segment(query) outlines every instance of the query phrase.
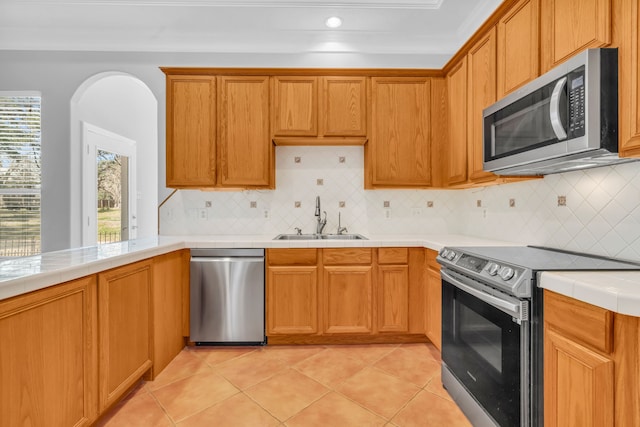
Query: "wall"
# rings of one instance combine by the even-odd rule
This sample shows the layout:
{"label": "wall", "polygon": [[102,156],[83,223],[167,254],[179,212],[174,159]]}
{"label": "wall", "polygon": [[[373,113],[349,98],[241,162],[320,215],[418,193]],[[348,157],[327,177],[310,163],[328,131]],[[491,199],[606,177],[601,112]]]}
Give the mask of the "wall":
{"label": "wall", "polygon": [[80,198],[77,194],[77,182],[80,178],[80,168],[79,155],[70,144],[70,103],[74,93],[82,83],[92,76],[103,72],[114,71],[130,74],[144,82],[158,100],[158,181],[157,198],[162,201],[172,191],[164,187],[165,177],[165,78],[159,66],[248,67],[323,67],[366,68],[392,67],[429,68],[442,62],[444,58],[437,58],[434,64],[424,63],[419,56],[408,54],[385,55],[345,53],[261,54],[234,54],[139,52],[82,52],[60,51],[0,51],[0,91],[34,90],[42,93],[42,242],[43,252],[80,246],[81,242],[78,221],[81,211]]}
{"label": "wall", "polygon": [[[321,196],[323,210],[328,212],[328,223],[325,232],[335,233],[338,212],[342,212],[342,224],[352,232],[364,234],[428,234],[457,233],[492,239],[554,247],[640,261],[640,162],[546,176],[542,179],[466,190],[363,190],[363,149],[359,147],[276,147],[276,171],[277,189],[273,191],[216,192],[196,191],[178,191],[161,209],[161,233],[170,235],[257,234],[275,235],[294,232],[294,227],[301,227],[306,234],[315,231],[314,204],[316,194]],[[558,206],[558,196],[566,196],[566,206]],[[390,202],[390,218],[386,218],[385,200]],[[338,162],[340,155],[346,158],[345,165]],[[301,157],[300,165],[293,162],[296,156]],[[515,200],[515,207],[509,207],[510,198]],[[346,207],[339,208],[339,201],[345,201]],[[301,202],[301,208],[294,207],[296,200]],[[316,185],[319,178],[323,179],[323,186]],[[207,200],[213,204],[211,208],[205,208]],[[257,208],[251,208],[251,201],[256,201]],[[426,207],[429,201],[433,201],[433,208]],[[270,218],[263,217],[266,210]],[[476,207],[479,199],[482,207]]]}
{"label": "wall", "polygon": [[[640,161],[620,165],[551,175],[538,180],[465,191],[461,201],[458,231],[465,234],[554,247],[640,261]],[[558,196],[566,196],[566,206],[558,206]],[[512,197],[515,201],[515,207],[509,207],[509,201]],[[482,200],[482,207],[477,208],[477,200]]]}
{"label": "wall", "polygon": [[[158,155],[157,102],[146,86],[137,80],[125,75],[108,75],[94,82],[86,89],[77,103],[77,117],[73,117],[72,125],[79,129],[81,120],[135,141],[136,145],[137,162],[136,185],[138,190],[135,215],[137,216],[137,237],[144,237],[157,235],[157,195]],[[73,198],[80,195],[81,191],[80,183],[72,180],[71,194]],[[73,143],[79,144],[81,138],[72,139],[72,149],[79,153],[81,148]],[[78,228],[72,227],[72,233],[80,232]],[[72,234],[72,241],[76,240]]]}
{"label": "wall", "polygon": [[[173,235],[258,234],[276,235],[280,233],[294,233],[294,227],[302,228],[304,233],[314,233],[316,225],[314,214],[316,196],[320,196],[322,210],[327,212],[326,233],[336,233],[338,222],[338,213],[341,212],[341,225],[346,226],[351,233],[380,234],[447,233],[447,218],[451,216],[460,196],[457,191],[391,190],[364,190],[364,147],[276,147],[276,190],[263,190],[235,192],[194,191],[180,190],[161,207],[160,233]],[[427,201],[433,201],[433,208],[427,208]],[[384,201],[389,201],[390,209],[384,208]],[[206,207],[206,201],[211,201],[211,208]],[[256,202],[256,208],[251,208],[251,202]],[[344,202],[346,206],[340,208],[340,202]],[[295,162],[296,157],[300,157],[300,163]],[[340,163],[340,157],[344,157],[344,163]],[[322,185],[318,185],[318,179],[322,179]],[[300,202],[300,207],[296,207],[296,202]]]}

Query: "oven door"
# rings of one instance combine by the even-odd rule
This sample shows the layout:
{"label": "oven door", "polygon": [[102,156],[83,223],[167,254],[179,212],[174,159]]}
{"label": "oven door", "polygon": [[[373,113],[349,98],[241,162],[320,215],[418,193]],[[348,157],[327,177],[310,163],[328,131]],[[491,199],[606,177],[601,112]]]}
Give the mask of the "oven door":
{"label": "oven door", "polygon": [[[529,340],[528,303],[509,296],[447,269],[442,269],[442,355],[443,365],[463,388],[491,418],[499,426],[529,426]],[[474,425],[489,424],[471,419]],[[466,407],[458,402],[464,412]],[[475,416],[465,412],[470,419]]]}

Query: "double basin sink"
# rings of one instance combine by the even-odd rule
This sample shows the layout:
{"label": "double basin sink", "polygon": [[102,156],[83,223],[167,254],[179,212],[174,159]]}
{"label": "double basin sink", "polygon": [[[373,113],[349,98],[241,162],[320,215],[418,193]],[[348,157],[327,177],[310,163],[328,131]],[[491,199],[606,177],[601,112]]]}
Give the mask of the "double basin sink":
{"label": "double basin sink", "polygon": [[280,234],[273,239],[276,240],[367,240],[367,238],[359,234],[322,234],[318,235],[314,234]]}

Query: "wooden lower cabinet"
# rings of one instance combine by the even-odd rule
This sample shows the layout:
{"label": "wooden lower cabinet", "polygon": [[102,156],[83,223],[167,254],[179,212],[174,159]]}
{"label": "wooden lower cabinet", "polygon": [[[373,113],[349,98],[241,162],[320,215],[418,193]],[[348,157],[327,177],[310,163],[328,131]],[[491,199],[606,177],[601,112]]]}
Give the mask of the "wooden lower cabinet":
{"label": "wooden lower cabinet", "polygon": [[372,266],[325,266],[323,273],[321,304],[323,308],[323,334],[369,334],[373,333],[372,322],[373,303]]}
{"label": "wooden lower cabinet", "polygon": [[409,329],[409,293],[410,289],[408,248],[378,248],[377,287],[378,291],[377,324],[378,332],[392,332],[407,333]]}
{"label": "wooden lower cabinet", "polygon": [[441,351],[442,315],[442,285],[440,273],[440,267],[436,260],[437,252],[429,249],[425,249],[427,261],[426,264],[426,282],[425,325],[425,334],[436,347]]}
{"label": "wooden lower cabinet", "polygon": [[266,302],[267,335],[314,334],[318,333],[318,318],[317,314],[318,300],[318,287],[317,283],[318,267],[314,266],[268,266],[267,271]]}
{"label": "wooden lower cabinet", "polygon": [[268,344],[319,343],[427,342],[424,332],[424,250],[420,248],[342,248],[302,249],[267,249],[266,308]]}
{"label": "wooden lower cabinet", "polygon": [[98,282],[99,368],[100,374],[99,397],[99,410],[103,411],[114,403],[152,367],[152,343],[150,329],[150,322],[152,318],[151,297],[152,261],[146,260],[103,272],[98,274]]}
{"label": "wooden lower cabinet", "polygon": [[[153,259],[153,283],[152,287],[153,315],[152,329],[153,345],[153,361],[152,378],[156,377],[180,352],[184,348],[185,342],[184,337],[189,335],[187,323],[186,332],[184,322],[188,319],[188,305],[184,308],[184,302],[189,303],[188,289],[189,285],[189,265],[190,259],[189,250],[181,250],[158,256]],[[185,308],[187,316],[183,316]]]}
{"label": "wooden lower cabinet", "polygon": [[96,283],[94,275],[0,302],[0,427],[27,426],[79,426],[90,425],[97,416],[97,384],[98,378],[97,355]]}
{"label": "wooden lower cabinet", "polygon": [[545,290],[544,301],[545,306],[544,335],[544,424],[548,427],[577,427],[636,426],[640,417],[640,378],[638,354],[640,333],[639,318],[622,315],[564,296]]}

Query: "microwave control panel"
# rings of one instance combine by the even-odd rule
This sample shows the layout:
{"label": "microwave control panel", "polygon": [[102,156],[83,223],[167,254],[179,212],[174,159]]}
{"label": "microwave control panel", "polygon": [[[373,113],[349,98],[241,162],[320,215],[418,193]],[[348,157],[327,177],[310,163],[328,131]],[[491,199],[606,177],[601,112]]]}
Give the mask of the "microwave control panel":
{"label": "microwave control panel", "polygon": [[583,136],[585,133],[585,102],[586,98],[585,93],[585,74],[584,67],[581,67],[568,75],[567,89],[568,99],[568,133],[573,137]]}

